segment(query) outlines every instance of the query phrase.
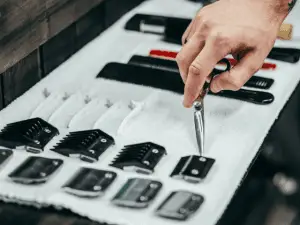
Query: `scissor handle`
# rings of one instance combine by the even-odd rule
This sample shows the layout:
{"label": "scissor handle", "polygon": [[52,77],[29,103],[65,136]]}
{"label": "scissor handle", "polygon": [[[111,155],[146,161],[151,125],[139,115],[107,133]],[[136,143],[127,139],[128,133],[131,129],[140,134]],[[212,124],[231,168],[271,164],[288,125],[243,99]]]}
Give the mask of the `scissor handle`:
{"label": "scissor handle", "polygon": [[[228,71],[231,69],[231,65],[229,60],[225,58],[221,59],[218,63],[218,64],[222,63],[222,62],[226,64],[226,67],[224,71],[219,70],[215,69],[213,71],[209,77],[210,77],[210,82],[205,82],[203,86],[203,90],[200,94],[198,98],[199,99],[200,97],[200,99],[204,97],[210,89],[210,85],[213,78],[223,72]],[[220,73],[215,72],[217,71],[220,72]]]}

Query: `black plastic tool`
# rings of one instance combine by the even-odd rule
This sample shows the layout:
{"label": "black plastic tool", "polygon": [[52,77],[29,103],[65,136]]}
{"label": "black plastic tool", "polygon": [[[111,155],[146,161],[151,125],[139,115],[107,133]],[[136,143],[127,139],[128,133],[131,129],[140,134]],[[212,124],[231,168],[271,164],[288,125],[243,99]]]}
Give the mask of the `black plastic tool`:
{"label": "black plastic tool", "polygon": [[[184,90],[184,85],[181,78],[177,72],[166,71],[161,69],[156,69],[138,65],[117,63],[118,62],[113,62],[107,64],[101,71],[97,76],[97,78],[100,78],[112,80],[150,87],[169,91],[180,94],[183,94]],[[237,91],[223,91],[216,94],[210,92],[207,94],[234,99],[256,104],[263,105],[267,105],[273,102],[274,98],[273,94],[267,92],[241,89]]]}
{"label": "black plastic tool", "polygon": [[150,142],[145,142],[147,143],[142,143],[130,145],[125,146],[118,155],[113,161],[110,165],[117,168],[128,171],[133,171],[138,173],[149,174],[153,173],[156,166],[164,155],[167,153],[164,147]]}
{"label": "black plastic tool", "polygon": [[92,197],[97,197],[104,194],[105,192],[113,182],[117,176],[118,175],[114,172],[110,171],[100,170],[89,168],[80,168],[76,174],[63,186],[63,190],[67,192],[68,193],[81,197],[91,198]]}
{"label": "black plastic tool", "polygon": [[214,93],[210,92],[211,95],[213,95],[221,97],[230,98],[238,100],[244,101],[261,105],[267,105],[273,102],[274,100],[274,95],[268,92],[258,91],[242,89],[241,89],[237,91],[229,91],[225,90],[218,93]]}
{"label": "black plastic tool", "polygon": [[[151,68],[164,70],[172,72],[176,72],[179,73],[179,69],[177,64],[175,60],[171,60],[152,57],[136,55],[133,55],[128,62],[128,64],[136,65]],[[260,89],[268,89],[273,85],[274,81],[274,79],[261,77],[262,76],[253,76],[245,83],[244,87],[248,87]]]}
{"label": "black plastic tool", "polygon": [[98,129],[88,130],[73,132],[70,133],[65,137],[55,146],[51,150],[58,153],[68,157],[75,157],[87,162],[96,162],[101,155],[111,146],[115,144],[113,137]]}
{"label": "black plastic tool", "polygon": [[42,184],[47,182],[53,174],[63,164],[63,160],[59,159],[46,158],[42,157],[29,157],[11,173],[9,174],[9,178],[13,181],[17,183],[28,184]]}
{"label": "black plastic tool", "polygon": [[[143,14],[136,14],[128,20],[125,26],[125,29],[128,30],[147,33],[157,34],[162,36],[164,41],[176,44],[181,45],[181,39],[183,34],[187,28],[191,21],[191,19],[187,18],[170,17],[157,15]],[[267,58],[278,60],[291,63],[295,63],[299,61],[300,55],[300,49],[290,48],[282,48],[274,47],[269,54]]]}
{"label": "black plastic tool", "polygon": [[35,153],[39,153],[43,151],[45,146],[52,140],[54,136],[58,135],[59,133],[58,129],[53,126],[47,122],[40,118],[35,118],[8,124],[1,130],[0,135],[0,146],[2,146],[13,149],[24,149],[30,152]]}
{"label": "black plastic tool", "polygon": [[202,156],[192,155],[190,156],[186,156],[181,158],[176,166],[170,176],[174,178],[179,179],[185,180],[192,183],[197,183],[201,181],[206,178],[207,175],[215,162],[215,159],[204,157]]}
{"label": "black plastic tool", "polygon": [[157,207],[156,213],[158,216],[170,219],[183,221],[189,219],[200,207],[203,203],[204,201],[204,197],[198,194],[186,191],[175,191],[170,194],[158,208]]}
{"label": "black plastic tool", "polygon": [[112,203],[119,206],[133,208],[145,208],[149,206],[150,204],[155,198],[161,189],[162,187],[162,183],[158,181],[151,180],[139,178],[132,178],[127,181],[121,189],[115,196],[112,200]]}

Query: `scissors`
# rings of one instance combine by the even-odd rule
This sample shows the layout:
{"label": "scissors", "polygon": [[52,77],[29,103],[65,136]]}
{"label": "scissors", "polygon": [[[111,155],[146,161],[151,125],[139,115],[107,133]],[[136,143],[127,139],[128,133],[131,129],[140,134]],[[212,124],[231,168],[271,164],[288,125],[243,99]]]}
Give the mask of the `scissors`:
{"label": "scissors", "polygon": [[228,71],[231,69],[231,65],[228,59],[224,58],[217,63],[223,63],[227,64],[225,70],[214,69],[210,75],[210,81],[204,83],[203,88],[198,97],[193,104],[194,110],[194,119],[196,138],[199,152],[200,156],[203,156],[204,150],[205,127],[204,110],[204,102],[203,100],[204,98],[210,90],[210,84],[213,78],[223,72]]}

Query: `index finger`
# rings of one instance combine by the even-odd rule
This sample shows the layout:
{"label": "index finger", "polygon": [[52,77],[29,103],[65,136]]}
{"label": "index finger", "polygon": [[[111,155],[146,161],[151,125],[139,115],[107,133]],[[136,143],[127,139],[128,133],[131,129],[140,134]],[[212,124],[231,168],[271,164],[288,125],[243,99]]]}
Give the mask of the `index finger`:
{"label": "index finger", "polygon": [[193,103],[199,95],[207,78],[211,73],[215,67],[218,62],[227,55],[229,50],[225,49],[216,49],[213,41],[207,40],[202,50],[192,63],[189,68],[189,70],[185,86],[184,97],[184,103],[183,103],[185,107],[191,107]]}

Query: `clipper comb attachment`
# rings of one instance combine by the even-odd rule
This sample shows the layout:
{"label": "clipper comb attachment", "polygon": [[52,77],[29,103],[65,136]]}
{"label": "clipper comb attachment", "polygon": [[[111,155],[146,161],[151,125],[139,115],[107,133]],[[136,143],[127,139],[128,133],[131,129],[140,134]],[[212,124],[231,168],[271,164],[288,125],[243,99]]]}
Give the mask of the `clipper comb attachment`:
{"label": "clipper comb attachment", "polygon": [[127,171],[133,171],[138,173],[149,174],[153,173],[156,166],[164,155],[166,154],[165,148],[159,145],[150,142],[141,143],[132,145],[127,145],[123,148],[119,154],[113,161],[110,165],[117,168]]}
{"label": "clipper comb attachment", "polygon": [[29,152],[35,153],[39,153],[43,151],[45,146],[52,140],[54,136],[58,135],[59,133],[58,129],[53,126],[40,118],[33,118],[31,119],[25,120],[8,124],[1,130],[0,135],[0,146],[6,147],[12,149],[24,149]]}
{"label": "clipper comb attachment", "polygon": [[55,146],[51,150],[62,155],[69,157],[75,157],[87,162],[96,162],[101,155],[111,146],[115,144],[113,137],[98,129],[90,130],[72,132],[65,137]]}

